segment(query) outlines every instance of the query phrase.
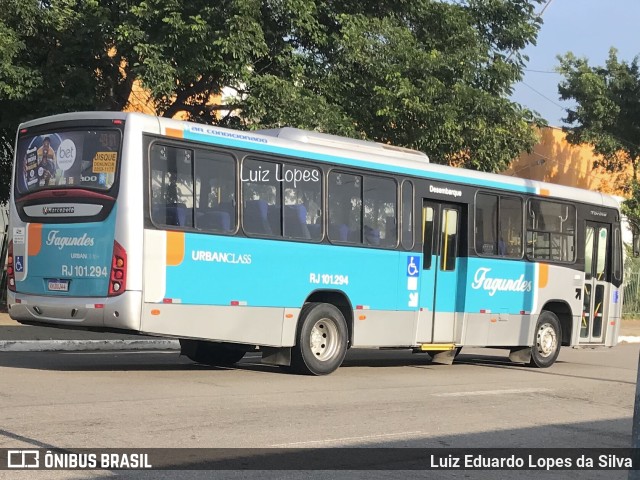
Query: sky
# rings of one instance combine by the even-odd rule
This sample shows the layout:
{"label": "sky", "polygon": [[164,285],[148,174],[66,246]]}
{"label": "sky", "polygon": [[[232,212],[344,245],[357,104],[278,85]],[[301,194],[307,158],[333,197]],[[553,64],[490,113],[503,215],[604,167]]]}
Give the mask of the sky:
{"label": "sky", "polygon": [[[640,0],[551,0],[543,14],[543,24],[538,34],[537,45],[530,45],[523,52],[530,57],[525,69],[523,81],[515,85],[511,98],[522,105],[539,113],[552,126],[563,126],[562,118],[566,116],[565,108],[570,107],[572,103],[560,101],[557,87],[563,76],[554,72],[558,64],[557,55],[572,51],[576,56],[588,58],[591,66],[604,65],[611,47],[618,49],[618,59],[628,61],[640,55]],[[544,3],[537,7],[542,10]]]}

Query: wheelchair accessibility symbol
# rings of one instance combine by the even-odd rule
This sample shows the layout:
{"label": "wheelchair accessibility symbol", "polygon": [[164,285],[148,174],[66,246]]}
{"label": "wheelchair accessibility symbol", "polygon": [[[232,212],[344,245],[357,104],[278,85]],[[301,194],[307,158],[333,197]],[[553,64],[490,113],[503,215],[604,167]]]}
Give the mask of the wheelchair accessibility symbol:
{"label": "wheelchair accessibility symbol", "polygon": [[15,259],[15,271],[18,272],[23,272],[24,266],[23,256],[16,256]]}
{"label": "wheelchair accessibility symbol", "polygon": [[412,277],[417,277],[419,272],[420,257],[415,257],[411,256],[407,258],[407,276]]}

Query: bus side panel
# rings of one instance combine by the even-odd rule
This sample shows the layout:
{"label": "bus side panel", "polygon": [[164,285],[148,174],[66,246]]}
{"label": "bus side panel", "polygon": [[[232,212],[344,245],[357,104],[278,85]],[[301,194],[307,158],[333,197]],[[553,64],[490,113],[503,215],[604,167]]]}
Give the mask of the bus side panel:
{"label": "bus side panel", "polygon": [[[422,255],[408,252],[396,255],[396,280],[394,285],[388,287],[397,291],[396,305],[391,308],[373,310],[370,297],[363,303],[359,302],[355,304],[354,321],[353,347],[382,347],[413,346],[417,345],[415,340],[417,328],[419,298],[420,292],[418,283],[422,280],[421,275]],[[393,280],[393,275],[380,275],[385,270],[372,268],[370,280],[372,286]],[[366,251],[376,254],[371,250],[361,251],[360,255],[367,255]],[[358,309],[359,305],[365,309]],[[369,268],[376,266],[372,264]],[[384,281],[382,277],[387,277]]]}
{"label": "bus side panel", "polygon": [[144,190],[141,186],[141,180],[143,176],[143,164],[140,160],[143,156],[143,137],[142,132],[159,133],[160,129],[158,119],[141,115],[131,114],[127,116],[122,149],[122,163],[120,171],[120,186],[117,199],[118,211],[115,229],[115,240],[125,249],[127,256],[127,295],[137,300],[129,306],[126,315],[109,312],[105,312],[105,326],[116,328],[139,330],[141,323],[143,284],[143,228],[144,220],[143,216]]}
{"label": "bus side panel", "polygon": [[[539,315],[547,302],[556,301],[560,299],[570,307],[572,314],[572,322],[571,345],[577,344],[580,332],[583,303],[582,297],[585,277],[585,273],[566,266],[543,264],[538,264],[539,270],[539,276],[537,284],[537,300],[534,312]],[[536,324],[532,325],[531,338],[533,338],[533,333]]]}
{"label": "bus side panel", "polygon": [[356,313],[356,318],[354,322],[354,338],[352,346],[357,347],[385,347],[412,346],[416,345],[415,338],[417,315],[415,311],[400,311],[358,310]]}
{"label": "bus side panel", "polygon": [[141,331],[152,334],[172,336],[182,338],[193,338],[253,345],[260,345],[277,347],[290,345],[283,345],[282,331],[284,308],[279,308],[169,304],[153,304],[145,303],[143,309]]}
{"label": "bus side panel", "polygon": [[609,320],[605,327],[605,345],[611,347],[612,347],[618,344],[622,319],[622,310],[623,302],[624,284],[617,286],[614,284],[610,284],[609,305],[608,313],[609,315]]}
{"label": "bus side panel", "polygon": [[144,239],[143,274],[143,301],[150,303],[161,303],[165,297],[166,285],[166,271],[167,233],[163,231],[145,229],[143,235]]}
{"label": "bus side panel", "polygon": [[[300,309],[313,291],[324,290],[341,291],[348,297],[357,315],[364,316],[363,320],[355,320],[355,344],[380,345],[413,345],[415,336],[416,307],[412,306],[407,284],[406,266],[409,254],[388,250],[332,246],[327,245],[221,236],[184,232],[171,232],[147,230],[145,234],[143,331],[179,336],[243,342],[250,340],[245,336],[240,337],[233,333],[247,329],[260,332],[258,336],[251,336],[251,343],[273,345],[290,343],[294,337],[297,319],[283,317],[284,309]],[[398,275],[382,275],[391,270]],[[152,310],[160,310],[160,315],[152,315]],[[187,304],[201,308],[184,308]],[[199,317],[186,319],[191,313]],[[171,321],[164,314],[171,314]]]}
{"label": "bus side panel", "polygon": [[472,346],[512,346],[529,344],[531,336],[531,326],[538,280],[538,264],[523,261],[494,258],[469,257],[467,262],[465,292],[463,296],[459,295],[458,311],[466,312],[461,337],[461,344]]}

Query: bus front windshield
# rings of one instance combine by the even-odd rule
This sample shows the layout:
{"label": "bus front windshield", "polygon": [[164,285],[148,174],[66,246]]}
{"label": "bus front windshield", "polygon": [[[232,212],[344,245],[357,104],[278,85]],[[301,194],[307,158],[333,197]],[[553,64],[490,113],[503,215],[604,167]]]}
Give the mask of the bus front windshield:
{"label": "bus front windshield", "polygon": [[121,136],[118,130],[102,129],[100,130],[69,130],[24,136],[19,139],[16,155],[16,194],[21,195],[52,188],[84,188],[108,192],[115,183]]}

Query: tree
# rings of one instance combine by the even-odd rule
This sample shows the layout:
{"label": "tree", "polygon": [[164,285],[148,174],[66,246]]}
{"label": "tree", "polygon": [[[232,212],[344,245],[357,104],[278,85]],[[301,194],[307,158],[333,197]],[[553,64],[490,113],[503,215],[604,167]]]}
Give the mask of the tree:
{"label": "tree", "polygon": [[[0,10],[4,13],[0,20],[0,119],[8,117],[16,113],[16,107],[32,93],[40,84],[41,80],[38,70],[19,60],[24,53],[28,47],[23,40],[25,36],[36,34],[35,20],[35,2],[24,2],[20,0],[0,0]],[[9,182],[13,152],[13,145],[17,124],[13,122],[0,120],[0,178],[0,201],[7,201],[9,194]]]}
{"label": "tree", "polygon": [[621,187],[631,198],[623,204],[624,213],[639,226],[640,224],[640,190],[638,180],[638,171],[640,163],[640,73],[638,56],[630,62],[620,61],[617,56],[617,51],[612,48],[604,66],[591,67],[586,58],[578,58],[571,53],[558,57],[560,63],[559,70],[565,78],[559,85],[560,99],[576,101],[576,106],[567,110],[567,117],[563,120],[569,124],[567,139],[572,144],[591,144],[595,153],[601,155],[601,159],[595,160],[594,167],[601,167],[610,172],[619,172],[631,167],[632,174],[631,181]]}
{"label": "tree", "polygon": [[[265,2],[262,17],[272,21],[265,29],[269,54],[256,60],[255,71],[261,74],[251,76],[245,89],[244,116],[255,126],[273,127],[286,124],[353,136],[410,147],[427,152],[434,161],[488,171],[502,171],[522,150],[529,150],[536,141],[529,123],[541,119],[507,99],[513,83],[520,79],[525,58],[520,51],[529,43],[534,42],[540,21],[533,11],[537,1],[478,1],[445,2],[422,0],[367,3],[348,0],[315,3],[291,0],[287,2]],[[278,26],[290,19],[298,26],[284,36]]]}
{"label": "tree", "polygon": [[[526,59],[521,50],[535,40],[540,22],[534,11],[540,0],[386,0],[370,3],[352,0],[145,0],[47,0],[0,0],[2,11],[23,5],[4,21],[15,39],[7,53],[13,74],[28,79],[20,96],[8,97],[2,91],[3,69],[0,56],[0,127],[14,131],[20,121],[59,112],[96,109],[121,110],[127,105],[135,79],[143,83],[158,114],[170,117],[183,110],[192,120],[244,129],[289,125],[415,148],[427,152],[434,161],[488,171],[500,171],[523,150],[531,150],[536,138],[530,123],[541,119],[508,99],[513,84],[520,79]],[[226,86],[237,92],[223,103],[214,98]]]}

